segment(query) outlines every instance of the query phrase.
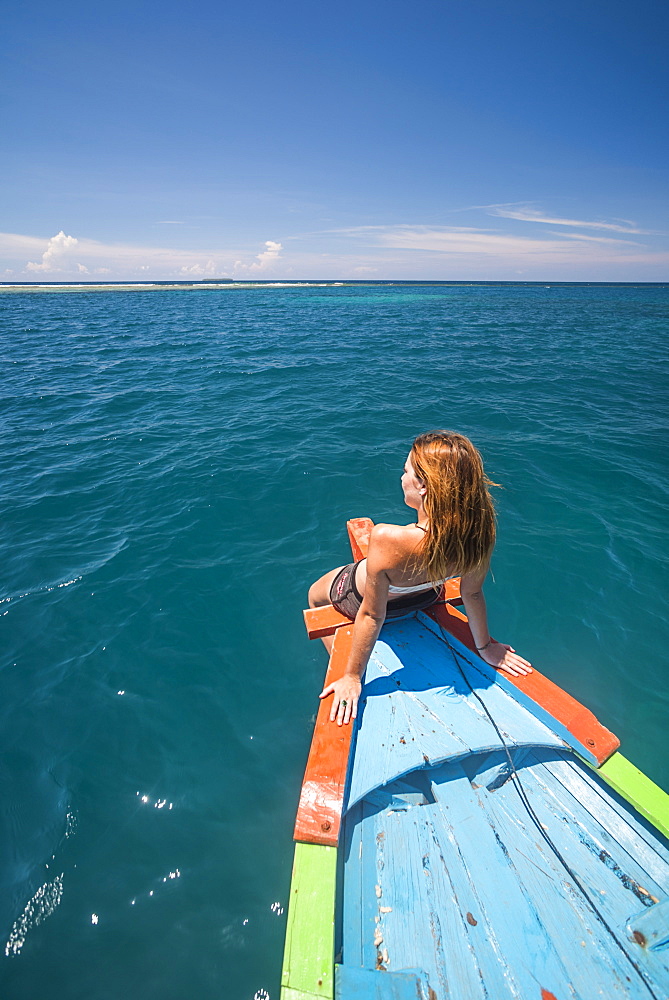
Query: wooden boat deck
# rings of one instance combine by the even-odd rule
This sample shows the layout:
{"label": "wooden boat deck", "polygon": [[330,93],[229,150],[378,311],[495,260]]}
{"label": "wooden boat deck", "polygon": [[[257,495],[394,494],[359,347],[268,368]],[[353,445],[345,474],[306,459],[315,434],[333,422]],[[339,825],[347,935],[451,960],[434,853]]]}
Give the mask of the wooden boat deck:
{"label": "wooden boat deck", "polygon": [[[634,962],[653,982],[667,982],[668,952],[640,947],[626,926],[630,918],[641,916],[668,892],[669,853],[658,846],[639,823],[629,826],[608,795],[603,799],[597,777],[560,751],[521,751],[516,762],[524,788],[541,824],[593,898],[616,937],[603,930],[599,919],[520,804],[514,779],[494,787],[504,776],[506,761],[500,753],[483,754],[475,760],[444,765],[429,777],[421,771],[359,802],[347,821],[342,951],[345,965],[389,972],[420,969],[426,997],[490,998],[569,997],[650,997]],[[660,986],[654,995],[664,997]]]}
{"label": "wooden boat deck", "polygon": [[[643,946],[634,934],[635,922],[669,894],[669,850],[649,824],[636,817],[559,738],[486,677],[483,662],[450,636],[454,656],[433,633],[422,615],[386,625],[369,666],[353,762],[344,831],[341,996],[365,996],[371,985],[346,986],[364,970],[388,980],[379,996],[392,987],[393,972],[412,973],[414,995],[435,998],[538,998],[664,998],[669,976],[669,949]],[[661,905],[652,911],[660,938],[666,941],[667,915]],[[498,724],[508,755],[479,698]]]}

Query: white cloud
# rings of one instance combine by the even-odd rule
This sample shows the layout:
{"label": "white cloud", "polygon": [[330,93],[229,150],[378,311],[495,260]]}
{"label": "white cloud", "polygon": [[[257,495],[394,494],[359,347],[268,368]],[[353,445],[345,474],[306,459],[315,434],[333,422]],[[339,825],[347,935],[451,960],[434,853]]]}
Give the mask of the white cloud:
{"label": "white cloud", "polygon": [[615,244],[619,246],[627,247],[642,246],[638,241],[600,236],[594,236],[582,233],[577,233],[556,232],[555,237],[580,242],[587,242],[605,244]]}
{"label": "white cloud", "polygon": [[278,258],[279,254],[283,249],[282,243],[269,240],[265,244],[267,250],[259,254],[258,258],[261,262],[268,261]]}
{"label": "white cloud", "polygon": [[214,259],[210,259],[204,264],[200,263],[196,263],[190,266],[186,265],[182,266],[179,271],[181,275],[193,277],[204,276],[211,276],[216,274],[217,268]]}
{"label": "white cloud", "polygon": [[[153,277],[157,279],[215,276],[227,277],[234,272],[242,276],[261,275],[283,264],[283,245],[277,241],[269,240],[264,243],[264,249],[246,262],[240,257],[239,250],[213,250],[204,248],[182,250],[161,246],[146,246],[130,244],[107,244],[85,238],[67,235],[62,231],[52,238],[42,238],[0,232],[0,266],[6,266],[19,275],[49,274],[80,279],[84,274],[109,274],[117,278],[130,280],[134,277]],[[288,269],[283,267],[282,276]]]}
{"label": "white cloud", "polygon": [[[319,276],[337,277],[354,276],[358,267],[375,267],[379,278],[395,279],[494,280],[515,280],[521,272],[525,280],[563,280],[567,281],[610,280],[665,280],[669,269],[669,249],[665,246],[654,248],[624,238],[565,230],[529,233],[508,230],[502,224],[494,228],[411,225],[364,226],[320,234],[310,234],[309,242],[327,240],[330,251],[317,272]],[[316,272],[313,254],[310,269],[303,268],[304,254],[291,250],[291,260],[298,274],[307,276]]]}
{"label": "white cloud", "polygon": [[568,226],[520,228],[499,218],[488,227],[461,227],[417,224],[364,226],[291,235],[289,265],[285,258],[285,241],[267,240],[254,257],[252,251],[245,256],[230,242],[220,250],[204,246],[184,250],[171,247],[105,243],[61,233],[52,238],[0,233],[0,268],[7,268],[5,280],[65,279],[136,280],[146,281],[208,277],[321,279],[339,280],[367,275],[384,279],[514,280],[522,272],[525,280],[665,280],[669,269],[669,249],[665,241],[654,247],[627,237],[632,231],[579,231]]}
{"label": "white cloud", "polygon": [[575,233],[560,232],[553,235],[533,237],[474,227],[440,227],[400,225],[350,228],[339,232],[351,238],[362,240],[371,248],[375,246],[449,257],[455,261],[478,258],[483,267],[492,262],[510,266],[536,264],[581,264],[624,261],[661,263],[669,261],[668,252],[647,252],[647,248],[635,241]]}
{"label": "white cloud", "polygon": [[193,275],[215,273],[223,274],[232,267],[232,253],[213,253],[202,250],[179,250],[168,247],[125,244],[108,244],[80,237],[68,236],[62,232],[51,238],[27,236],[20,234],[0,233],[0,266],[11,268],[16,275],[54,275],[79,279],[86,274],[105,274],[122,279],[152,275],[159,279],[189,274]]}
{"label": "white cloud", "polygon": [[265,242],[266,250],[256,255],[255,261],[248,265],[244,265],[241,261],[235,261],[235,273],[255,273],[265,271],[271,268],[280,258],[280,254],[283,249],[282,243],[269,240]]}
{"label": "white cloud", "polygon": [[483,230],[444,227],[440,228],[402,226],[390,228],[378,234],[378,239],[381,244],[396,249],[403,249],[463,255],[474,254],[485,256],[497,256],[507,254],[520,254],[553,252],[558,245],[562,253],[563,245],[543,240],[536,240]]}
{"label": "white cloud", "polygon": [[78,240],[74,237],[66,235],[62,230],[49,240],[47,248],[42,255],[42,263],[29,262],[25,265],[27,270],[36,272],[57,271],[63,270],[70,261],[68,257],[69,251],[78,244]]}
{"label": "white cloud", "polygon": [[480,206],[490,210],[493,215],[514,220],[575,228],[606,230],[623,234],[638,235],[653,235],[652,231],[639,229],[634,222],[626,220],[618,220],[614,222],[592,221],[579,220],[550,216],[541,211],[524,204],[507,204]]}

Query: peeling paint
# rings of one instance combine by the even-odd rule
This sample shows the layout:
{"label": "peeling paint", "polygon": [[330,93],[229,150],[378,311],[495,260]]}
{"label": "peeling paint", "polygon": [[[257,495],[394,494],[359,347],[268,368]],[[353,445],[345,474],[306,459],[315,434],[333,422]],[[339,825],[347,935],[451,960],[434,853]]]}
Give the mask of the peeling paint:
{"label": "peeling paint", "polygon": [[578,831],[579,840],[618,878],[625,888],[633,892],[636,897],[648,908],[658,901],[631,876],[620,867],[608,851],[599,847],[582,831]]}

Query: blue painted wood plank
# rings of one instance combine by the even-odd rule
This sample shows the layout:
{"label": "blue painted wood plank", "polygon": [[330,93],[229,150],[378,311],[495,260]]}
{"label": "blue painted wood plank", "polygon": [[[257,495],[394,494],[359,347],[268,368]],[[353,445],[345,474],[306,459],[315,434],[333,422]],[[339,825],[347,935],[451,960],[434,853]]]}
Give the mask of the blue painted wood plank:
{"label": "blue painted wood plank", "polygon": [[534,717],[545,724],[553,731],[570,747],[576,750],[580,756],[596,768],[600,766],[600,762],[585,743],[581,742],[566,726],[562,724],[547,710],[517,686],[502,672],[498,671],[468,649],[454,636],[449,633],[444,637],[437,623],[419,611],[415,618],[425,623],[428,628],[440,635],[458,652],[458,662],[468,661],[469,667],[465,667],[465,671],[474,670],[474,675],[469,674],[470,681],[477,672],[486,684],[495,684],[511,695],[514,700]]}
{"label": "blue painted wood plank", "polygon": [[669,842],[646,820],[638,816],[628,803],[620,799],[600,777],[569,754],[558,754],[555,761],[548,759],[544,761],[544,766],[562,787],[586,807],[591,815],[598,817],[599,821],[623,845],[632,837],[634,842],[633,851],[642,865],[651,869],[657,857],[669,864]]}
{"label": "blue painted wood plank", "polygon": [[[571,984],[582,998],[590,998],[593,985],[627,997],[649,996],[640,980],[625,975],[625,962],[613,941],[599,941],[597,921],[583,900],[565,891],[566,876],[550,857],[537,850],[535,829],[518,830],[512,822],[510,831],[492,826],[490,813],[479,801],[484,794],[504,813],[502,796],[514,793],[511,782],[493,792],[474,789],[462,772],[460,782],[452,778],[460,766],[451,764],[439,770],[442,780],[450,772],[451,780],[437,783],[447,805],[415,806],[397,811],[368,813],[363,841],[363,857],[375,874],[380,891],[374,899],[379,917],[376,949],[369,949],[371,925],[367,917],[366,965],[372,969],[375,953],[392,969],[418,961],[428,972],[430,985],[440,995],[477,999],[484,983],[489,996],[502,998],[526,995],[531,983],[539,981],[557,996]],[[451,837],[444,837],[444,822],[434,821],[435,808],[448,814]],[[503,877],[505,868],[510,870],[511,882],[505,885]],[[517,848],[514,862],[508,856]],[[555,889],[554,899],[547,887]]]}
{"label": "blue painted wood plank", "polygon": [[[596,814],[588,809],[585,795],[575,795],[559,781],[559,775],[571,769],[567,761],[554,762],[528,769],[527,776],[522,772],[521,779],[529,800],[541,821],[549,827],[547,831],[576,873],[591,884],[606,889],[605,904],[610,907],[618,899],[621,909],[610,917],[619,921],[622,915],[637,908],[637,901],[645,905],[651,905],[653,894],[657,897],[669,892],[669,859],[652,849],[628,824],[605,822],[601,807]],[[507,811],[518,814],[517,802],[509,802]]]}
{"label": "blue painted wood plank", "polygon": [[342,905],[342,947],[347,965],[362,967],[365,963],[363,957],[363,901],[370,892],[374,894],[374,886],[364,885],[362,874],[362,837],[363,831],[362,804],[358,803],[349,813],[344,826],[342,855],[344,859],[345,872]]}
{"label": "blue painted wood plank", "polygon": [[[588,979],[595,983],[600,976],[600,988],[610,980],[621,989],[627,976],[634,980],[638,978],[631,965],[623,960],[617,945],[591,909],[571,875],[565,870],[527,816],[524,821],[515,807],[506,808],[505,797],[512,798],[515,793],[513,787],[505,788],[492,793],[479,789],[476,793],[479,800],[484,797],[494,801],[482,805],[491,825],[513,861],[517,876],[526,893],[535,903],[542,919],[566,955],[582,952],[582,960],[588,970]],[[538,808],[537,812],[541,823],[585,888],[602,915],[617,936],[623,949],[630,955],[623,928],[626,912],[638,902],[631,894],[625,899],[625,889],[613,872],[595,860],[578,838],[568,818],[558,822],[550,810]],[[642,983],[636,981],[636,989],[647,995]],[[529,790],[531,782],[526,776],[525,785]]]}
{"label": "blue painted wood plank", "polygon": [[[514,899],[513,919],[521,912],[513,884],[514,878],[539,922],[545,927],[548,939],[544,947],[558,950],[570,971],[564,985],[570,982],[586,996],[597,996],[596,986],[612,995],[617,988],[623,996],[647,998],[650,994],[631,964],[624,959],[623,950],[639,965],[624,932],[624,913],[637,901],[615,871],[594,857],[582,840],[568,816],[556,823],[557,816],[544,807],[537,808],[539,821],[547,826],[551,837],[588,888],[604,917],[619,936],[619,947],[597,918],[566,871],[562,867],[522,808],[518,808],[517,793],[512,780],[491,793],[483,785],[473,790],[476,804],[473,808],[465,785],[457,785],[457,809],[453,815],[454,783],[446,780],[435,793],[446,806],[444,814],[453,825],[452,834],[468,874],[476,878],[484,908],[488,911],[491,933],[496,936],[504,933],[506,926],[500,904],[504,899]],[[470,849],[473,838],[482,849],[487,838],[481,818],[486,821],[501,852],[490,842],[486,854],[488,865],[480,868],[478,852]],[[536,801],[542,797],[531,792],[536,772],[540,778],[543,766],[522,770],[523,784]],[[669,976],[660,970],[659,983],[669,984]],[[559,991],[543,984],[558,997]]]}
{"label": "blue painted wood plank", "polygon": [[[580,799],[567,792],[545,766],[530,769],[531,775],[523,774],[523,784],[536,812],[556,846],[586,888],[620,943],[621,947],[634,963],[650,976],[660,990],[659,996],[669,995],[669,950],[652,951],[645,940],[640,942],[626,926],[629,914],[644,905],[648,914],[657,913],[658,927],[664,919],[665,932],[669,937],[669,913],[661,917],[663,904],[656,901],[665,899],[669,889],[669,865],[661,853],[651,851],[642,839],[631,830],[625,830],[624,845],[617,841],[621,834],[619,825],[608,829],[585,809]],[[504,796],[496,793],[497,807],[495,815],[496,828],[504,835]],[[557,878],[561,873],[550,852],[539,842],[537,853],[545,855],[545,864],[553,867]],[[516,822],[515,806],[511,801],[507,810],[507,823]],[[570,762],[551,762],[552,769],[561,763],[563,770],[568,769]],[[638,976],[630,968],[632,978],[639,984]],[[606,930],[602,927],[599,932],[606,936]]]}
{"label": "blue painted wood plank", "polygon": [[375,968],[377,963],[375,936],[378,901],[377,889],[378,881],[376,852],[364,849],[364,843],[374,840],[374,817],[377,811],[365,802],[355,806],[350,815],[353,822],[347,822],[344,851],[345,865],[342,924],[343,955],[346,965]]}
{"label": "blue painted wood plank", "polygon": [[420,972],[391,973],[362,969],[343,965],[335,967],[335,1000],[431,1000],[424,974]]}
{"label": "blue painted wood plank", "polygon": [[[414,807],[406,812],[377,816],[377,836],[383,833],[385,840],[384,867],[381,881],[382,893],[379,910],[379,925],[383,939],[382,947],[390,969],[403,968],[421,960],[429,979],[429,985],[440,998],[459,994],[469,1000],[483,1000],[488,995],[493,996],[494,981],[484,985],[476,953],[471,944],[466,916],[467,908],[462,909],[448,872],[435,849],[434,829],[426,807]],[[458,994],[451,991],[457,982]]]}
{"label": "blue painted wood plank", "polygon": [[[499,738],[487,715],[467,686],[450,651],[415,618],[385,626],[368,664],[347,803],[348,808],[373,789],[415,769],[499,746]],[[472,666],[471,677],[505,736],[512,743],[564,748],[564,741],[519,705],[513,697],[496,684],[490,683]]]}
{"label": "blue painted wood plank", "polygon": [[625,929],[628,933],[631,940],[631,948],[639,963],[644,967],[655,982],[665,983],[665,995],[669,996],[669,988],[667,984],[667,969],[669,945],[669,899],[665,899],[659,903],[630,919]]}
{"label": "blue painted wood plank", "polygon": [[637,944],[654,952],[661,952],[669,949],[669,897],[643,910],[630,919],[627,926],[628,933],[635,938]]}
{"label": "blue painted wood plank", "polygon": [[640,963],[644,964],[650,973],[659,979],[660,971],[666,968],[669,955],[669,897],[637,914],[628,921],[626,928],[628,937]]}
{"label": "blue painted wood plank", "polygon": [[[518,775],[529,802],[549,834],[548,823],[561,836],[567,836],[582,856],[580,863],[583,877],[603,885],[602,880],[611,877],[611,888],[616,889],[616,880],[622,891],[634,890],[634,884],[646,885],[660,893],[665,891],[663,886],[669,887],[669,865],[663,855],[652,851],[642,838],[631,827],[618,824],[604,823],[601,807],[594,815],[583,802],[584,796],[575,795],[560,782],[555,772],[570,770],[570,761],[541,761],[541,751],[528,751],[524,759],[524,766],[518,766]],[[492,770],[478,770],[473,779],[479,796],[495,822],[510,822],[518,828],[532,826],[532,820],[524,808],[513,781],[508,781],[492,795],[487,794],[486,781]],[[650,906],[651,899],[646,892],[645,897]]]}
{"label": "blue painted wood plank", "polygon": [[362,844],[361,879],[364,887],[362,905],[362,950],[363,964],[370,968],[374,968],[378,965],[379,953],[376,934],[379,899],[379,861],[378,852],[365,850],[365,843],[374,832],[375,818],[377,814],[376,809],[363,801],[362,806],[363,823]]}
{"label": "blue painted wood plank", "polygon": [[[545,882],[540,893],[530,892],[519,874],[517,862],[522,861],[497,834],[468,779],[456,776],[456,765],[443,769],[443,779],[433,786],[437,800],[434,819],[436,833],[451,877],[457,886],[458,897],[467,903],[474,922],[468,929],[479,958],[483,982],[497,982],[491,996],[524,997],[539,994],[542,988],[558,997],[566,996],[569,985],[584,1000],[598,993],[588,991],[595,983],[577,967],[569,967],[574,952],[564,946],[568,940],[581,940],[584,931],[579,919],[564,898],[562,884],[554,895],[552,879]],[[610,983],[613,977],[606,975],[605,983]]]}

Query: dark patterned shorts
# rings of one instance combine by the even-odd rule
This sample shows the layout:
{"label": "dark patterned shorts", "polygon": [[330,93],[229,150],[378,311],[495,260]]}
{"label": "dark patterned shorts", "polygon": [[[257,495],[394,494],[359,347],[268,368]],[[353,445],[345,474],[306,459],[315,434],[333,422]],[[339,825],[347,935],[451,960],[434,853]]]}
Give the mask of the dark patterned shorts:
{"label": "dark patterned shorts", "polygon": [[[362,603],[362,597],[357,588],[355,579],[358,562],[343,566],[331,584],[330,599],[333,606],[353,622]],[[441,586],[388,601],[386,619],[398,617],[429,607],[438,601],[441,593]]]}

